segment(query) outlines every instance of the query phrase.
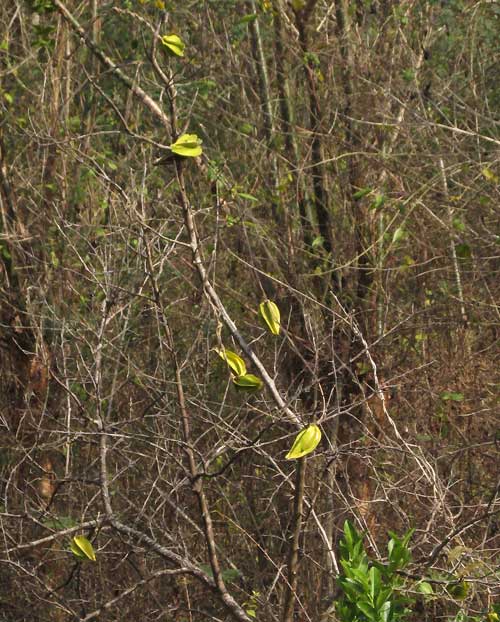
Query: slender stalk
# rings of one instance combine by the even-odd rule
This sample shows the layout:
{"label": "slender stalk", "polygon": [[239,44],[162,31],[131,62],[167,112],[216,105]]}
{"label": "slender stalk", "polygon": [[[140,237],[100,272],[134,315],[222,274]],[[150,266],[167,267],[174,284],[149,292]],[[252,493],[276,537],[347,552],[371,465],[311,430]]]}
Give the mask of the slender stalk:
{"label": "slender stalk", "polygon": [[304,502],[306,459],[302,458],[297,460],[296,469],[296,480],[294,500],[294,510],[292,532],[289,548],[288,573],[282,617],[282,622],[293,622],[294,616],[294,607],[297,595],[299,557],[299,544],[302,526],[302,521]]}
{"label": "slender stalk", "polygon": [[113,514],[109,486],[109,480],[107,466],[107,459],[108,447],[105,415],[102,408],[102,353],[104,334],[108,321],[107,308],[108,302],[106,296],[101,304],[102,318],[98,334],[97,344],[95,354],[95,380],[94,378],[96,397],[97,419],[97,426],[99,433],[99,457],[100,479],[101,496],[102,496],[105,514],[109,519]]}
{"label": "slender stalk", "polygon": [[[468,318],[465,306],[464,297],[461,274],[453,236],[450,238],[450,247],[455,279],[459,301],[461,314],[464,325],[468,324]],[[446,201],[446,205],[450,229],[453,227],[453,210],[450,203],[447,176],[443,158],[439,158],[439,162],[443,191]]]}

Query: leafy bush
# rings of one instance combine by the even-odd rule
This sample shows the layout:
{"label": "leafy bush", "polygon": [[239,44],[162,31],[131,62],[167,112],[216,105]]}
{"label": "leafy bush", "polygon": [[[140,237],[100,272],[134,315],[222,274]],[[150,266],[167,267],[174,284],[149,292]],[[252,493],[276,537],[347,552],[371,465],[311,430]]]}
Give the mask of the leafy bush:
{"label": "leafy bush", "polygon": [[390,539],[388,545],[388,563],[384,564],[370,559],[363,545],[363,537],[350,522],[346,521],[344,525],[344,534],[340,543],[340,561],[343,572],[338,581],[343,594],[336,606],[338,616],[342,622],[393,622],[403,619],[408,612],[409,599],[400,591],[402,580],[398,572],[409,563],[411,556],[408,545],[413,529],[401,538],[390,532]]}

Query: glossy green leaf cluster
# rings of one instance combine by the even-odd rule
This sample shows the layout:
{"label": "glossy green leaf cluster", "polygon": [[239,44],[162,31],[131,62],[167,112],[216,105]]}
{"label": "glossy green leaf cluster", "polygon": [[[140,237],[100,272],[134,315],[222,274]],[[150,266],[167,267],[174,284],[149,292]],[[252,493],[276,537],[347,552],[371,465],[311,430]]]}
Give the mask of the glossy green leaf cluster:
{"label": "glossy green leaf cluster", "polygon": [[388,563],[384,564],[371,560],[365,550],[362,536],[348,520],[344,524],[344,534],[340,543],[340,561],[343,572],[338,581],[343,594],[336,607],[340,622],[395,622],[404,618],[409,612],[407,606],[409,602],[399,590],[403,581],[398,572],[406,566],[411,558],[408,543],[413,531],[409,531],[402,539],[392,533],[388,546]]}

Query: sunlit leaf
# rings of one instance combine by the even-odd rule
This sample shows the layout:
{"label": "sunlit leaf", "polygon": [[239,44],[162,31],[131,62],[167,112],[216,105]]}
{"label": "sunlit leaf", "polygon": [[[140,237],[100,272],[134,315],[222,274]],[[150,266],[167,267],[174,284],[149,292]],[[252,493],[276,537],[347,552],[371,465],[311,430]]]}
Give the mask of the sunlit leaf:
{"label": "sunlit leaf", "polygon": [[451,401],[460,402],[464,400],[464,394],[462,393],[450,391],[446,391],[440,394],[440,396],[443,401]]}
{"label": "sunlit leaf", "polygon": [[279,309],[275,303],[269,300],[266,300],[259,305],[259,311],[260,315],[264,321],[271,333],[275,335],[279,335],[280,329],[280,313]]}
{"label": "sunlit leaf", "polygon": [[185,44],[179,36],[174,34],[165,35],[160,39],[169,52],[177,56],[182,57],[184,56]]}
{"label": "sunlit leaf", "polygon": [[314,451],[321,439],[321,430],[317,425],[311,424],[297,435],[291,449],[286,456],[286,459],[298,459]]}
{"label": "sunlit leaf", "polygon": [[261,389],[263,385],[262,380],[256,376],[252,374],[246,374],[233,377],[233,382],[236,388],[249,391],[257,391]]}
{"label": "sunlit leaf", "polygon": [[423,594],[427,595],[431,595],[435,592],[434,591],[431,584],[425,581],[421,581],[418,585],[418,591]]}
{"label": "sunlit leaf", "polygon": [[176,154],[185,157],[196,157],[202,155],[201,139],[195,134],[184,134],[179,137],[176,142],[171,145],[170,146],[171,151]]}
{"label": "sunlit leaf", "polygon": [[355,200],[359,200],[370,193],[373,190],[369,187],[364,187],[359,190],[352,195]]}
{"label": "sunlit leaf", "polygon": [[498,184],[499,182],[499,177],[493,173],[490,169],[486,168],[483,168],[481,172],[485,179],[493,183]]}
{"label": "sunlit leaf", "polygon": [[258,18],[256,13],[251,13],[253,14],[248,14],[243,16],[240,20],[238,20],[237,24],[240,25],[246,24],[254,21]]}
{"label": "sunlit leaf", "polygon": [[413,81],[415,77],[415,73],[414,70],[410,69],[404,69],[402,72],[402,76],[404,80],[409,82]]}
{"label": "sunlit leaf", "polygon": [[244,360],[235,353],[224,348],[222,349],[216,349],[217,354],[225,361],[236,376],[242,376],[246,375],[246,366]]}
{"label": "sunlit leaf", "polygon": [[313,240],[311,246],[314,249],[319,248],[323,248],[324,246],[324,237],[320,235],[317,235]]}
{"label": "sunlit leaf", "polygon": [[403,240],[406,236],[406,232],[404,228],[400,227],[398,227],[394,232],[392,240],[393,243],[397,243]]}
{"label": "sunlit leaf", "polygon": [[89,541],[85,536],[80,535],[73,538],[71,544],[71,550],[76,557],[83,560],[87,560],[96,561],[95,553],[92,545]]}
{"label": "sunlit leaf", "polygon": [[377,194],[373,202],[370,206],[371,209],[375,210],[379,209],[384,205],[385,201],[385,196],[382,194]]}
{"label": "sunlit leaf", "polygon": [[241,198],[254,202],[259,202],[259,199],[256,197],[248,193],[240,192],[238,192],[237,195]]}

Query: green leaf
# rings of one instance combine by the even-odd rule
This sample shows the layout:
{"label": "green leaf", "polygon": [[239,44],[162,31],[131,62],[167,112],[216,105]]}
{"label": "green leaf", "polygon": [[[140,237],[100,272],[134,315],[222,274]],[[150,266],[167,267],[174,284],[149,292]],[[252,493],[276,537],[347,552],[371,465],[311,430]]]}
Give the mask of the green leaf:
{"label": "green leaf", "polygon": [[321,439],[321,430],[317,425],[311,424],[297,435],[291,449],[286,456],[288,460],[301,458],[315,450]]}
{"label": "green leaf", "polygon": [[421,581],[418,585],[417,587],[419,592],[426,595],[430,595],[434,594],[434,591],[431,584],[425,581]]}
{"label": "green leaf", "polygon": [[370,589],[370,593],[372,602],[375,602],[377,594],[380,590],[381,583],[380,572],[375,566],[372,566],[369,571]]}
{"label": "green leaf", "polygon": [[89,541],[85,536],[80,535],[73,538],[71,544],[71,550],[76,557],[83,560],[87,560],[96,561],[95,553],[92,545]]}
{"label": "green leaf", "polygon": [[398,227],[394,232],[392,240],[392,243],[397,243],[400,241],[404,240],[406,236],[406,232],[404,228],[400,227]]}
{"label": "green leaf", "polygon": [[392,590],[391,588],[387,588],[385,589],[381,589],[377,596],[375,605],[378,610],[383,610],[387,603],[388,601],[390,605],[390,598],[392,594]]}
{"label": "green leaf", "polygon": [[382,622],[387,622],[390,618],[391,610],[392,606],[390,601],[386,601],[388,602],[385,602],[380,611],[380,614]]}
{"label": "green leaf", "polygon": [[3,257],[7,260],[11,260],[12,258],[11,254],[6,246],[0,244],[0,252]]}
{"label": "green leaf", "polygon": [[77,526],[78,524],[73,518],[69,517],[63,517],[59,518],[50,519],[43,521],[43,525],[50,529],[56,530],[60,530],[67,529]]}
{"label": "green leaf", "polygon": [[415,76],[415,72],[411,69],[404,69],[402,72],[402,76],[404,80],[410,82],[414,80]]}
{"label": "green leaf", "polygon": [[57,268],[59,265],[59,260],[55,251],[53,250],[50,251],[50,256],[51,262],[54,268]]}
{"label": "green leaf", "polygon": [[179,36],[174,34],[164,35],[161,39],[162,43],[167,49],[171,53],[177,56],[182,57],[184,56],[185,44]]}
{"label": "green leaf", "polygon": [[462,581],[458,583],[450,584],[446,587],[446,591],[456,600],[465,600],[468,594],[469,589],[469,585],[466,581]]}
{"label": "green leaf", "polygon": [[357,606],[362,613],[371,621],[376,622],[377,618],[376,612],[375,610],[368,602],[364,601],[358,601]]}
{"label": "green leaf", "polygon": [[364,187],[359,190],[355,193],[354,192],[353,197],[355,200],[359,200],[370,193],[372,189],[368,187]]}
{"label": "green leaf", "polygon": [[279,309],[275,303],[269,300],[266,300],[259,305],[259,311],[260,315],[269,329],[273,335],[279,335],[280,329],[280,313]]}
{"label": "green leaf", "polygon": [[464,395],[463,393],[448,391],[444,391],[440,396],[443,401],[449,401],[462,402],[464,399]]}
{"label": "green leaf", "polygon": [[196,157],[202,155],[201,139],[195,134],[184,134],[179,137],[176,142],[171,145],[170,146],[171,151],[176,154],[185,157]]}
{"label": "green leaf", "polygon": [[263,383],[261,379],[252,374],[246,374],[233,377],[233,382],[238,389],[250,391],[257,391],[261,389],[263,385]]}
{"label": "green leaf", "polygon": [[465,243],[455,244],[455,249],[457,257],[461,259],[470,259],[472,255],[471,249],[469,245]]}
{"label": "green leaf", "polygon": [[200,569],[212,578],[213,578],[213,573],[211,568],[210,565],[206,564],[202,564],[201,566],[200,564]]}
{"label": "green leaf", "polygon": [[238,192],[237,195],[238,197],[254,202],[259,202],[259,199],[256,197],[250,194],[241,192]]}
{"label": "green leaf", "polygon": [[370,206],[370,209],[376,210],[381,208],[384,205],[386,197],[382,194],[377,194],[373,202]]}
{"label": "green leaf", "polygon": [[344,534],[344,538],[349,548],[352,547],[353,543],[358,539],[358,535],[355,528],[349,520],[345,520],[343,528]]}
{"label": "green leaf", "polygon": [[498,184],[500,180],[498,176],[493,173],[490,169],[487,168],[483,168],[481,172],[485,179],[495,184]]}
{"label": "green leaf", "polygon": [[244,360],[235,353],[224,348],[222,349],[216,349],[217,354],[224,360],[236,376],[242,376],[246,375],[246,366]]}
{"label": "green leaf", "polygon": [[463,221],[459,218],[454,218],[452,222],[453,227],[458,231],[463,232],[465,231],[466,227]]}
{"label": "green leaf", "polygon": [[241,132],[246,135],[251,135],[254,131],[254,127],[251,123],[243,122],[239,128],[240,132]]}
{"label": "green leaf", "polygon": [[320,235],[317,235],[312,242],[311,247],[314,249],[319,248],[323,248],[324,246],[324,237]]}
{"label": "green leaf", "polygon": [[238,569],[234,568],[229,568],[222,571],[221,575],[224,582],[231,582],[236,580],[241,576],[241,572]]}
{"label": "green leaf", "polygon": [[238,20],[237,24],[241,25],[249,23],[254,21],[258,18],[256,13],[251,13],[253,14],[248,14],[243,16],[240,20]]}

